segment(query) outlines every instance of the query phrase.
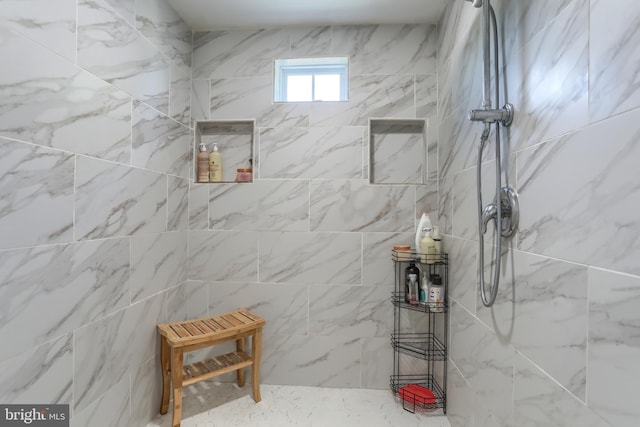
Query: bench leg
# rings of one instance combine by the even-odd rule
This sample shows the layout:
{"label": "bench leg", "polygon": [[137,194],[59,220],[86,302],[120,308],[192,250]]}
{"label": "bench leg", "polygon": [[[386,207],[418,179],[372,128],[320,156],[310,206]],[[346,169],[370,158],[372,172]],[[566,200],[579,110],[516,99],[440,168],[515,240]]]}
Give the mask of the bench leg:
{"label": "bench leg", "polygon": [[162,380],[163,384],[161,405],[160,410],[160,414],[166,414],[168,410],[169,401],[170,397],[170,389],[171,381],[169,376],[170,368],[170,348],[168,343],[166,337],[161,335],[161,360]]}
{"label": "bench leg", "polygon": [[180,427],[182,408],[182,384],[183,376],[182,378],[183,362],[183,348],[171,348],[171,369],[173,389],[173,420],[172,427]]}
{"label": "bench leg", "polygon": [[259,380],[260,382],[260,363],[262,348],[261,350],[262,340],[262,327],[256,329],[255,333],[252,337],[252,386],[253,397],[255,402],[260,402],[261,400]]}
{"label": "bench leg", "polygon": [[[245,383],[245,368],[241,368],[237,370],[237,383],[239,387],[244,387]],[[236,340],[236,348],[238,352],[245,352],[245,339],[241,338]]]}

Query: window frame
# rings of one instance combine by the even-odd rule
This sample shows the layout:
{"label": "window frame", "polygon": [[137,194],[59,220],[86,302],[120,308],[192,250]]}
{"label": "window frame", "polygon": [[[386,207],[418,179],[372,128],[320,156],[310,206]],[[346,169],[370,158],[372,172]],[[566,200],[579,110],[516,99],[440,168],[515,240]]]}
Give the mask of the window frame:
{"label": "window frame", "polygon": [[[274,102],[279,103],[306,102],[348,102],[348,57],[330,57],[328,58],[305,58],[283,59],[276,59],[274,67]],[[315,77],[318,75],[337,75],[340,77],[340,99],[331,101],[315,100]],[[287,94],[288,84],[286,79],[290,76],[304,76],[311,75],[311,101],[287,101]]]}

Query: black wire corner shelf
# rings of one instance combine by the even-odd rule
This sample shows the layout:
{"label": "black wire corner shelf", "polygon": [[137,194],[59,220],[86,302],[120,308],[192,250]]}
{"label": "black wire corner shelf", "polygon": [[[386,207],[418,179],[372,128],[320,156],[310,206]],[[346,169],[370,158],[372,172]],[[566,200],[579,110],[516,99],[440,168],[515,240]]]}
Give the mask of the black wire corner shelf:
{"label": "black wire corner shelf", "polygon": [[[446,394],[444,389],[433,375],[392,375],[390,378],[390,387],[396,397],[402,404],[404,409],[410,412],[414,413],[421,410],[428,412],[440,409],[446,414]],[[403,387],[412,385],[416,384],[430,390],[435,397],[435,401],[428,399],[423,399],[418,395],[413,395],[410,391],[400,392]],[[399,395],[399,391],[402,396]]]}
{"label": "black wire corner shelf", "polygon": [[435,334],[429,333],[394,333],[391,337],[391,344],[394,349],[402,353],[418,358],[426,360],[442,361],[446,360],[447,354],[446,348],[444,344]]}
{"label": "black wire corner shelf", "polygon": [[[394,351],[394,364],[393,373],[390,377],[390,387],[395,397],[401,401],[404,409],[410,412],[427,413],[442,410],[437,413],[446,414],[446,396],[448,348],[448,257],[446,253],[426,254],[409,251],[392,250],[392,257],[395,273],[395,285],[391,297],[391,302],[394,307],[394,327],[391,337],[391,345]],[[410,300],[406,288],[409,266],[412,274],[418,274],[421,279],[440,276],[443,287],[443,300],[436,302],[419,302]],[[421,364],[407,363],[406,357],[422,360]],[[411,312],[417,312],[417,315],[407,315]],[[420,366],[419,372],[415,372],[416,366]],[[417,267],[420,272],[414,272]]]}

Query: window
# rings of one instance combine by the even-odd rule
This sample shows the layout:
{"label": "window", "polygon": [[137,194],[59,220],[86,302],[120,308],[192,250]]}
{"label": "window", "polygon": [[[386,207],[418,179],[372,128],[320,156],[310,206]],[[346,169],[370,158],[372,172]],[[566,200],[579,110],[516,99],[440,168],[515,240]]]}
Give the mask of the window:
{"label": "window", "polygon": [[335,57],[332,58],[277,59],[275,63],[274,102],[302,102],[325,101],[347,101],[348,63],[348,57]]}

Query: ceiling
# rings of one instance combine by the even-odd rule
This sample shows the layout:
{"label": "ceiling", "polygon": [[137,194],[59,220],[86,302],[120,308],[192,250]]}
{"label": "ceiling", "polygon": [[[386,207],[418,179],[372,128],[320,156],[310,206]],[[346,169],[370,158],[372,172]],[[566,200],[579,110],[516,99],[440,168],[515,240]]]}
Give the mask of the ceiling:
{"label": "ceiling", "polygon": [[206,30],[232,28],[314,25],[366,24],[429,23],[437,23],[448,0],[169,0],[169,2],[192,30]]}

